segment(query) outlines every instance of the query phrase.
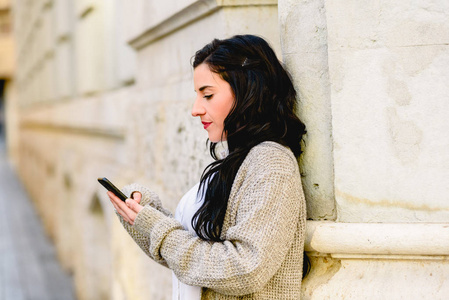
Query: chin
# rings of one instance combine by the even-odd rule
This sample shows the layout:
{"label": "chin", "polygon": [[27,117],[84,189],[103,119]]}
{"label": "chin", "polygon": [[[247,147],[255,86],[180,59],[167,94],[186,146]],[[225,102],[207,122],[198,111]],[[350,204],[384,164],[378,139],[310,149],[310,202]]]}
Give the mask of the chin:
{"label": "chin", "polygon": [[219,139],[216,135],[209,135],[208,137],[210,142],[216,143],[220,141],[220,137]]}
{"label": "chin", "polygon": [[226,139],[226,135],[224,134],[222,135],[221,131],[219,134],[209,135],[208,136],[210,142],[217,143],[221,141],[225,141]]}

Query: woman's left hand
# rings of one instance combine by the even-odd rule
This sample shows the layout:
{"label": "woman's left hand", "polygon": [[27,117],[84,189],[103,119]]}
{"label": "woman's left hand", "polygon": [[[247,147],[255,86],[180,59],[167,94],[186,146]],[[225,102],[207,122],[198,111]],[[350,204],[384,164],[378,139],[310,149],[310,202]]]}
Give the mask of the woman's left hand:
{"label": "woman's left hand", "polygon": [[118,198],[115,194],[109,191],[108,190],[107,194],[116,210],[122,217],[123,219],[131,225],[134,225],[134,222],[137,215],[143,207],[139,204],[141,195],[138,192],[136,196],[133,196],[138,199],[129,199],[131,198],[126,199],[126,202],[124,202]]}

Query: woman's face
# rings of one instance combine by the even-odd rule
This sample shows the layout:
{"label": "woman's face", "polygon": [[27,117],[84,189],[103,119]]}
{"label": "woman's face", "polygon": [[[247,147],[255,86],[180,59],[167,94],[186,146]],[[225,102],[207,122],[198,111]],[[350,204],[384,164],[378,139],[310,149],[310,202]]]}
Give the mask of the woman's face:
{"label": "woman's face", "polygon": [[208,131],[209,139],[212,142],[218,142],[222,140],[226,140],[226,135],[222,136],[224,125],[224,121],[233,106],[234,100],[234,96],[230,85],[217,74],[211,71],[208,65],[203,63],[197,66],[194,71],[194,86],[197,96],[192,109],[192,116],[201,118],[204,129]]}

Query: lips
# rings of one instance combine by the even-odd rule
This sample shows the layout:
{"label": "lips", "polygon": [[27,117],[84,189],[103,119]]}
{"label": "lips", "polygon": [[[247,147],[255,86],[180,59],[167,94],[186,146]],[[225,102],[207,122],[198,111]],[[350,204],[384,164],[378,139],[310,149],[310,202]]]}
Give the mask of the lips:
{"label": "lips", "polygon": [[204,127],[204,129],[207,129],[212,122],[202,122],[202,123]]}

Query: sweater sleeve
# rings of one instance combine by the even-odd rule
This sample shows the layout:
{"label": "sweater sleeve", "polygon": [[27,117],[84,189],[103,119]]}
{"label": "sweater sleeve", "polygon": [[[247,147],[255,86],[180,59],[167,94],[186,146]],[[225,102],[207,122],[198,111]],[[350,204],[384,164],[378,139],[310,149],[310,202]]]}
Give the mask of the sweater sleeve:
{"label": "sweater sleeve", "polygon": [[[162,204],[157,194],[150,190],[136,183],[134,183],[123,187],[122,192],[129,198],[133,192],[137,191],[141,193],[142,195],[140,204],[143,206],[147,205],[152,207],[160,212],[165,216],[169,217],[172,215],[169,211],[162,207]],[[149,257],[154,258],[149,251],[149,246],[150,242],[148,236],[138,231],[132,226],[128,223],[123,220],[122,216],[116,213],[121,223],[125,229],[136,243]],[[161,260],[155,260],[164,266],[167,266],[165,262]]]}
{"label": "sweater sleeve", "polygon": [[298,223],[303,197],[296,160],[277,151],[274,158],[270,150],[260,153],[250,153],[236,176],[228,205],[228,214],[233,214],[231,223],[223,236],[224,242],[204,241],[190,234],[175,220],[147,205],[137,216],[134,226],[137,231],[149,237],[149,253],[156,261],[165,262],[181,281],[187,284],[210,288],[222,294],[235,295],[244,295],[256,292],[264,287],[280,267],[291,246]]}
{"label": "sweater sleeve", "polygon": [[140,205],[144,206],[148,204],[161,212],[167,216],[172,216],[171,212],[166,209],[162,206],[162,203],[157,194],[151,190],[141,185],[136,183],[132,183],[132,184],[125,186],[122,190],[123,193],[128,197],[130,197],[133,192],[140,192],[142,195]]}

